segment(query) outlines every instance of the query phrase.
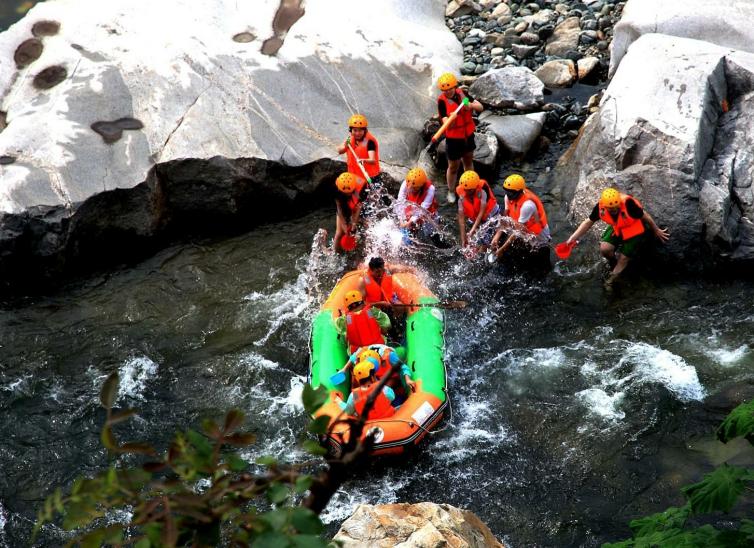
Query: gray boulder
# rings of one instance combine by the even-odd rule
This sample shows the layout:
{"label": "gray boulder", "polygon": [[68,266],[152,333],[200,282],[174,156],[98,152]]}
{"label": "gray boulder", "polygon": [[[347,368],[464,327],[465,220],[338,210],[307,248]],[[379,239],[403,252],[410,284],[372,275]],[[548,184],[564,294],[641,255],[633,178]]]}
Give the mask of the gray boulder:
{"label": "gray boulder", "polygon": [[561,23],[557,25],[545,48],[546,55],[551,56],[562,57],[569,51],[577,49],[578,45],[580,30],[580,22],[579,17],[568,17]]}
{"label": "gray boulder", "polygon": [[628,0],[620,20],[614,27],[609,75],[612,76],[633,42],[643,35],[649,33],[657,33],[691,38],[743,51],[754,52],[754,2],[737,0],[717,0],[712,2],[708,0]]}
{"label": "gray boulder", "polygon": [[521,110],[534,110],[543,104],[544,85],[528,67],[505,67],[503,68],[490,70],[476,80],[469,90],[471,95],[486,105],[498,108],[515,108]]}
{"label": "gray boulder", "polygon": [[495,134],[501,145],[513,155],[519,157],[525,155],[539,136],[542,130],[546,117],[546,113],[529,113],[531,114],[506,116],[491,115],[484,118],[484,122],[488,124],[491,131]]}

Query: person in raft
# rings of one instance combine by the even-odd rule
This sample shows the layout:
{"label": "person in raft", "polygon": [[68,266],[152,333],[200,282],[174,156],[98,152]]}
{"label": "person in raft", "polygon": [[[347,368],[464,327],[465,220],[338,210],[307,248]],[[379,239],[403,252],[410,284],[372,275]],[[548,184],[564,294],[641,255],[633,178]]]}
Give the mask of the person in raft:
{"label": "person in raft", "polygon": [[456,77],[451,73],[443,73],[438,80],[438,88],[442,91],[437,100],[438,112],[439,116],[443,123],[461,106],[454,121],[450,125],[445,132],[446,144],[446,152],[448,163],[446,178],[448,187],[447,202],[453,204],[456,200],[455,188],[459,169],[462,163],[465,172],[473,169],[473,158],[475,147],[475,142],[474,138],[475,126],[472,116],[472,111],[483,112],[483,105],[475,100],[462,107],[461,105],[466,97],[465,93],[459,89]]}
{"label": "person in raft", "polygon": [[[352,390],[346,402],[341,399],[338,403],[340,407],[346,414],[362,416],[367,399],[376,389],[378,385],[375,376],[375,370],[379,365],[378,360],[373,357],[364,357],[353,369],[353,375],[359,385]],[[388,386],[383,386],[381,391],[374,400],[374,404],[367,414],[366,420],[375,420],[390,417],[395,413],[395,409],[391,404],[395,398],[395,392]]]}
{"label": "person in raft", "polygon": [[346,235],[354,236],[360,217],[363,204],[366,197],[367,189],[365,181],[349,172],[345,172],[340,174],[336,180],[336,186],[337,190],[335,198],[336,210],[336,229],[333,241],[333,250],[336,252],[342,251],[341,238]]}
{"label": "person in raft", "polygon": [[379,155],[379,144],[377,140],[368,130],[368,120],[363,114],[354,114],[348,120],[348,127],[349,135],[337,150],[339,154],[346,154],[348,172],[360,178],[364,177],[360,164],[374,185],[378,186],[382,184],[382,178]]}
{"label": "person in raft", "polygon": [[[487,181],[481,179],[475,171],[470,170],[463,173],[459,180],[459,185],[456,190],[458,197],[458,222],[461,246],[467,248],[469,239],[479,231],[485,222],[499,214],[499,205]],[[492,239],[494,228],[490,225],[480,234],[478,239],[482,247],[486,247]]]}
{"label": "person in raft", "polygon": [[379,309],[365,304],[363,294],[357,290],[352,290],[345,293],[344,302],[347,310],[346,314],[335,319],[335,328],[337,333],[345,338],[349,349],[349,353],[355,352],[358,348],[368,346],[372,344],[385,344],[384,334],[390,330],[391,321],[387,314]]}
{"label": "person in raft", "polygon": [[[372,357],[376,359],[379,365],[375,371],[375,377],[379,380],[389,372],[394,365],[400,364],[399,373],[394,376],[391,380],[401,381],[407,394],[409,390],[413,393],[416,389],[416,385],[412,378],[412,373],[408,365],[403,362],[394,348],[383,344],[373,344],[366,347],[362,347],[353,352],[344,366],[340,371],[346,373],[360,361],[363,357]],[[393,389],[399,386],[394,382],[388,382]]]}
{"label": "person in raft", "polygon": [[420,233],[427,237],[431,237],[435,232],[434,228],[438,221],[437,211],[438,205],[435,196],[435,186],[428,179],[424,169],[417,167],[408,172],[400,188],[396,205],[396,212],[401,228]]}
{"label": "person in raft", "polygon": [[585,234],[598,220],[602,220],[608,225],[601,238],[600,245],[600,253],[610,264],[613,268],[605,282],[606,286],[611,286],[628,264],[631,259],[635,257],[640,247],[645,240],[649,231],[660,240],[665,243],[669,238],[668,231],[659,227],[637,199],[621,192],[614,188],[606,188],[588,218],[584,220],[567,240],[566,244],[572,244]]}
{"label": "person in raft", "polygon": [[[521,175],[513,174],[505,179],[503,186],[505,194],[503,216],[523,225],[523,235],[533,235],[535,241],[547,245],[551,239],[546,213],[540,199],[526,187],[525,179]],[[500,259],[516,239],[521,239],[522,234],[512,229],[502,221],[490,245],[494,251],[494,259]],[[504,234],[508,235],[503,244],[498,245]],[[549,249],[547,259],[549,264]],[[544,249],[544,245],[539,247]]]}

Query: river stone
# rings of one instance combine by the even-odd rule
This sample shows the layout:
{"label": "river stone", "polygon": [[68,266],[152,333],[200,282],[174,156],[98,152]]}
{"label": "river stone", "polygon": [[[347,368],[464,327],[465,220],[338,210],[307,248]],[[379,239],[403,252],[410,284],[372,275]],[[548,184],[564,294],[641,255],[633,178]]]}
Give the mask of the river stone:
{"label": "river stone", "polygon": [[576,77],[576,67],[573,61],[565,59],[557,59],[546,62],[533,73],[543,82],[546,87],[568,87],[573,83]]}
{"label": "river stone", "polygon": [[333,539],[341,542],[344,547],[354,547],[370,546],[378,548],[437,548],[446,547],[469,548],[504,548],[503,544],[497,540],[487,526],[473,513],[445,504],[434,504],[427,501],[415,504],[390,504],[372,505],[362,504],[357,507],[353,515],[343,523]]}
{"label": "river stone", "polygon": [[553,33],[545,47],[545,53],[549,56],[564,56],[570,50],[576,49],[578,45],[580,30],[579,17],[568,17],[563,22],[556,26]]}
{"label": "river stone", "polygon": [[479,4],[471,0],[450,0],[446,7],[445,13],[446,17],[454,18],[472,14],[473,13],[479,13],[482,9]]}
{"label": "river stone", "polygon": [[[358,111],[365,113],[379,142],[385,165],[413,166],[421,148],[416,138],[427,113],[436,110],[436,77],[462,62],[462,48],[445,24],[443,3],[393,0],[363,9],[356,24],[348,10],[332,10],[327,3],[309,3],[289,34],[278,32],[282,45],[274,57],[260,52],[262,43],[272,36],[272,22],[280,4],[278,0],[256,2],[164,0],[146,10],[128,0],[53,0],[36,4],[24,18],[0,35],[0,89],[4,90],[7,126],[0,134],[0,154],[13,154],[18,161],[3,168],[0,192],[0,226],[0,279],[32,266],[45,234],[3,230],[4,223],[31,224],[40,206],[60,208],[61,247],[60,259],[50,258],[50,268],[64,268],[86,254],[96,258],[109,243],[103,233],[84,242],[71,232],[109,225],[114,233],[149,238],[169,230],[178,235],[178,219],[186,219],[188,228],[262,222],[285,212],[319,205],[309,197],[344,169],[344,159],[334,149],[345,137],[347,116]],[[41,20],[60,21],[59,34],[45,39],[45,50],[31,73],[19,73],[13,58],[16,47],[30,36],[33,24]],[[108,145],[89,125],[123,118],[140,119],[144,129],[124,132],[118,141]],[[50,90],[36,90],[29,82],[45,66],[61,66],[67,77]],[[232,39],[243,31],[259,38],[245,44]],[[81,207],[104,192],[109,195]],[[107,203],[100,212],[93,204]]]}
{"label": "river stone", "polygon": [[483,120],[489,124],[489,128],[497,137],[501,145],[513,155],[519,157],[525,155],[539,136],[543,127],[547,113],[541,112],[522,115],[500,116],[495,114],[487,117]]}
{"label": "river stone", "polygon": [[[665,246],[657,244],[658,251],[677,267],[699,268],[703,260],[754,260],[754,236],[746,214],[754,214],[754,196],[736,185],[750,185],[752,176],[751,107],[750,93],[754,90],[754,55],[694,40],[657,34],[647,34],[635,41],[621,63],[603,96],[599,110],[588,119],[579,138],[556,166],[553,184],[570,206],[572,221],[579,222],[588,215],[605,183],[601,182],[605,177],[622,190],[639,198],[658,224],[669,228],[671,238]],[[735,107],[721,119],[722,101],[727,98]]]}
{"label": "river stone", "polygon": [[501,26],[507,24],[511,21],[512,17],[512,13],[510,7],[505,3],[499,3],[492,12],[490,17],[498,22]]}
{"label": "river stone", "polygon": [[614,27],[609,75],[612,76],[632,43],[641,36],[648,33],[657,33],[692,38],[743,51],[754,52],[754,2],[737,0],[661,0],[629,0],[624,9],[621,19]]}
{"label": "river stone", "polygon": [[577,71],[578,79],[582,80],[588,77],[591,73],[599,64],[599,59],[596,57],[585,57],[577,61]]}
{"label": "river stone", "polygon": [[515,108],[519,110],[533,110],[543,103],[544,86],[531,70],[525,67],[506,67],[498,69],[494,69],[481,76],[470,88],[471,95],[485,104],[497,108]]}
{"label": "river stone", "polygon": [[494,172],[496,164],[499,148],[497,137],[490,129],[478,129],[475,133],[475,144],[476,148],[474,152],[474,163],[480,165],[483,171],[490,173]]}
{"label": "river stone", "polygon": [[514,56],[520,60],[528,58],[534,55],[534,53],[541,47],[536,45],[513,44],[511,47]]}

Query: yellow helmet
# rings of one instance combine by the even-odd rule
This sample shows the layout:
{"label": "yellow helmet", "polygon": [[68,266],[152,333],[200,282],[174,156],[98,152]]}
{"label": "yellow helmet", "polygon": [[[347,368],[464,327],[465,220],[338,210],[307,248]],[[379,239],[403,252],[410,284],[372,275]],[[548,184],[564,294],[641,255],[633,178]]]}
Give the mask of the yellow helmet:
{"label": "yellow helmet", "polygon": [[470,170],[463,173],[460,178],[459,181],[460,186],[465,190],[474,190],[478,189],[482,185],[481,180],[478,174],[474,170]]}
{"label": "yellow helmet", "polygon": [[344,299],[346,307],[350,307],[350,305],[364,301],[363,296],[361,292],[357,290],[352,290],[347,292],[346,293]]}
{"label": "yellow helmet", "polygon": [[425,185],[427,181],[427,177],[425,171],[422,169],[417,167],[410,170],[407,174],[405,179],[409,187],[413,190],[417,190]]}
{"label": "yellow helmet", "polygon": [[504,189],[516,191],[521,191],[526,188],[525,179],[521,175],[517,174],[512,174],[506,178],[503,184]]}
{"label": "yellow helmet", "polygon": [[371,360],[364,360],[355,365],[353,369],[353,375],[356,380],[361,380],[369,377],[374,369],[374,365]]}
{"label": "yellow helmet", "polygon": [[349,128],[367,128],[368,124],[367,119],[364,115],[360,114],[353,114],[348,120],[348,124]]}
{"label": "yellow helmet", "polygon": [[346,194],[352,194],[356,189],[357,184],[357,180],[356,176],[349,172],[343,172],[336,180],[337,189]]}
{"label": "yellow helmet", "polygon": [[371,348],[367,348],[362,350],[359,354],[359,361],[362,362],[368,359],[375,360],[375,363],[379,365],[381,358],[380,354],[375,350]]}
{"label": "yellow helmet", "polygon": [[615,208],[620,206],[621,201],[621,197],[619,191],[613,188],[606,188],[602,193],[599,202],[600,206],[606,208]]}
{"label": "yellow helmet", "polygon": [[458,85],[457,80],[454,74],[449,72],[446,72],[441,75],[438,80],[438,88],[443,91],[450,90]]}

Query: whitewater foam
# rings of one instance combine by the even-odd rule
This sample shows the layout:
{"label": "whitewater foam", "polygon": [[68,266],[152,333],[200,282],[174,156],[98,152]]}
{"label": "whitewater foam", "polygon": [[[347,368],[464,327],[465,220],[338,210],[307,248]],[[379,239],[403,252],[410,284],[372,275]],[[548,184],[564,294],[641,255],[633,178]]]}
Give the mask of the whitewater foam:
{"label": "whitewater foam", "polygon": [[147,357],[143,356],[129,359],[123,364],[119,370],[120,382],[118,400],[125,397],[144,401],[143,393],[148,382],[156,376],[158,369],[158,364]]}
{"label": "whitewater foam", "polygon": [[607,421],[614,422],[619,421],[625,418],[625,412],[619,409],[624,397],[624,392],[617,392],[611,395],[599,388],[589,388],[576,393],[575,396],[590,413],[599,417]]}
{"label": "whitewater foam", "polygon": [[707,393],[700,382],[695,368],[687,363],[682,357],[663,349],[643,342],[638,343],[629,343],[620,360],[619,367],[628,364],[634,365],[634,370],[632,374],[622,380],[619,385],[624,384],[635,377],[641,382],[657,382],[662,384],[681,401],[702,400]]}

